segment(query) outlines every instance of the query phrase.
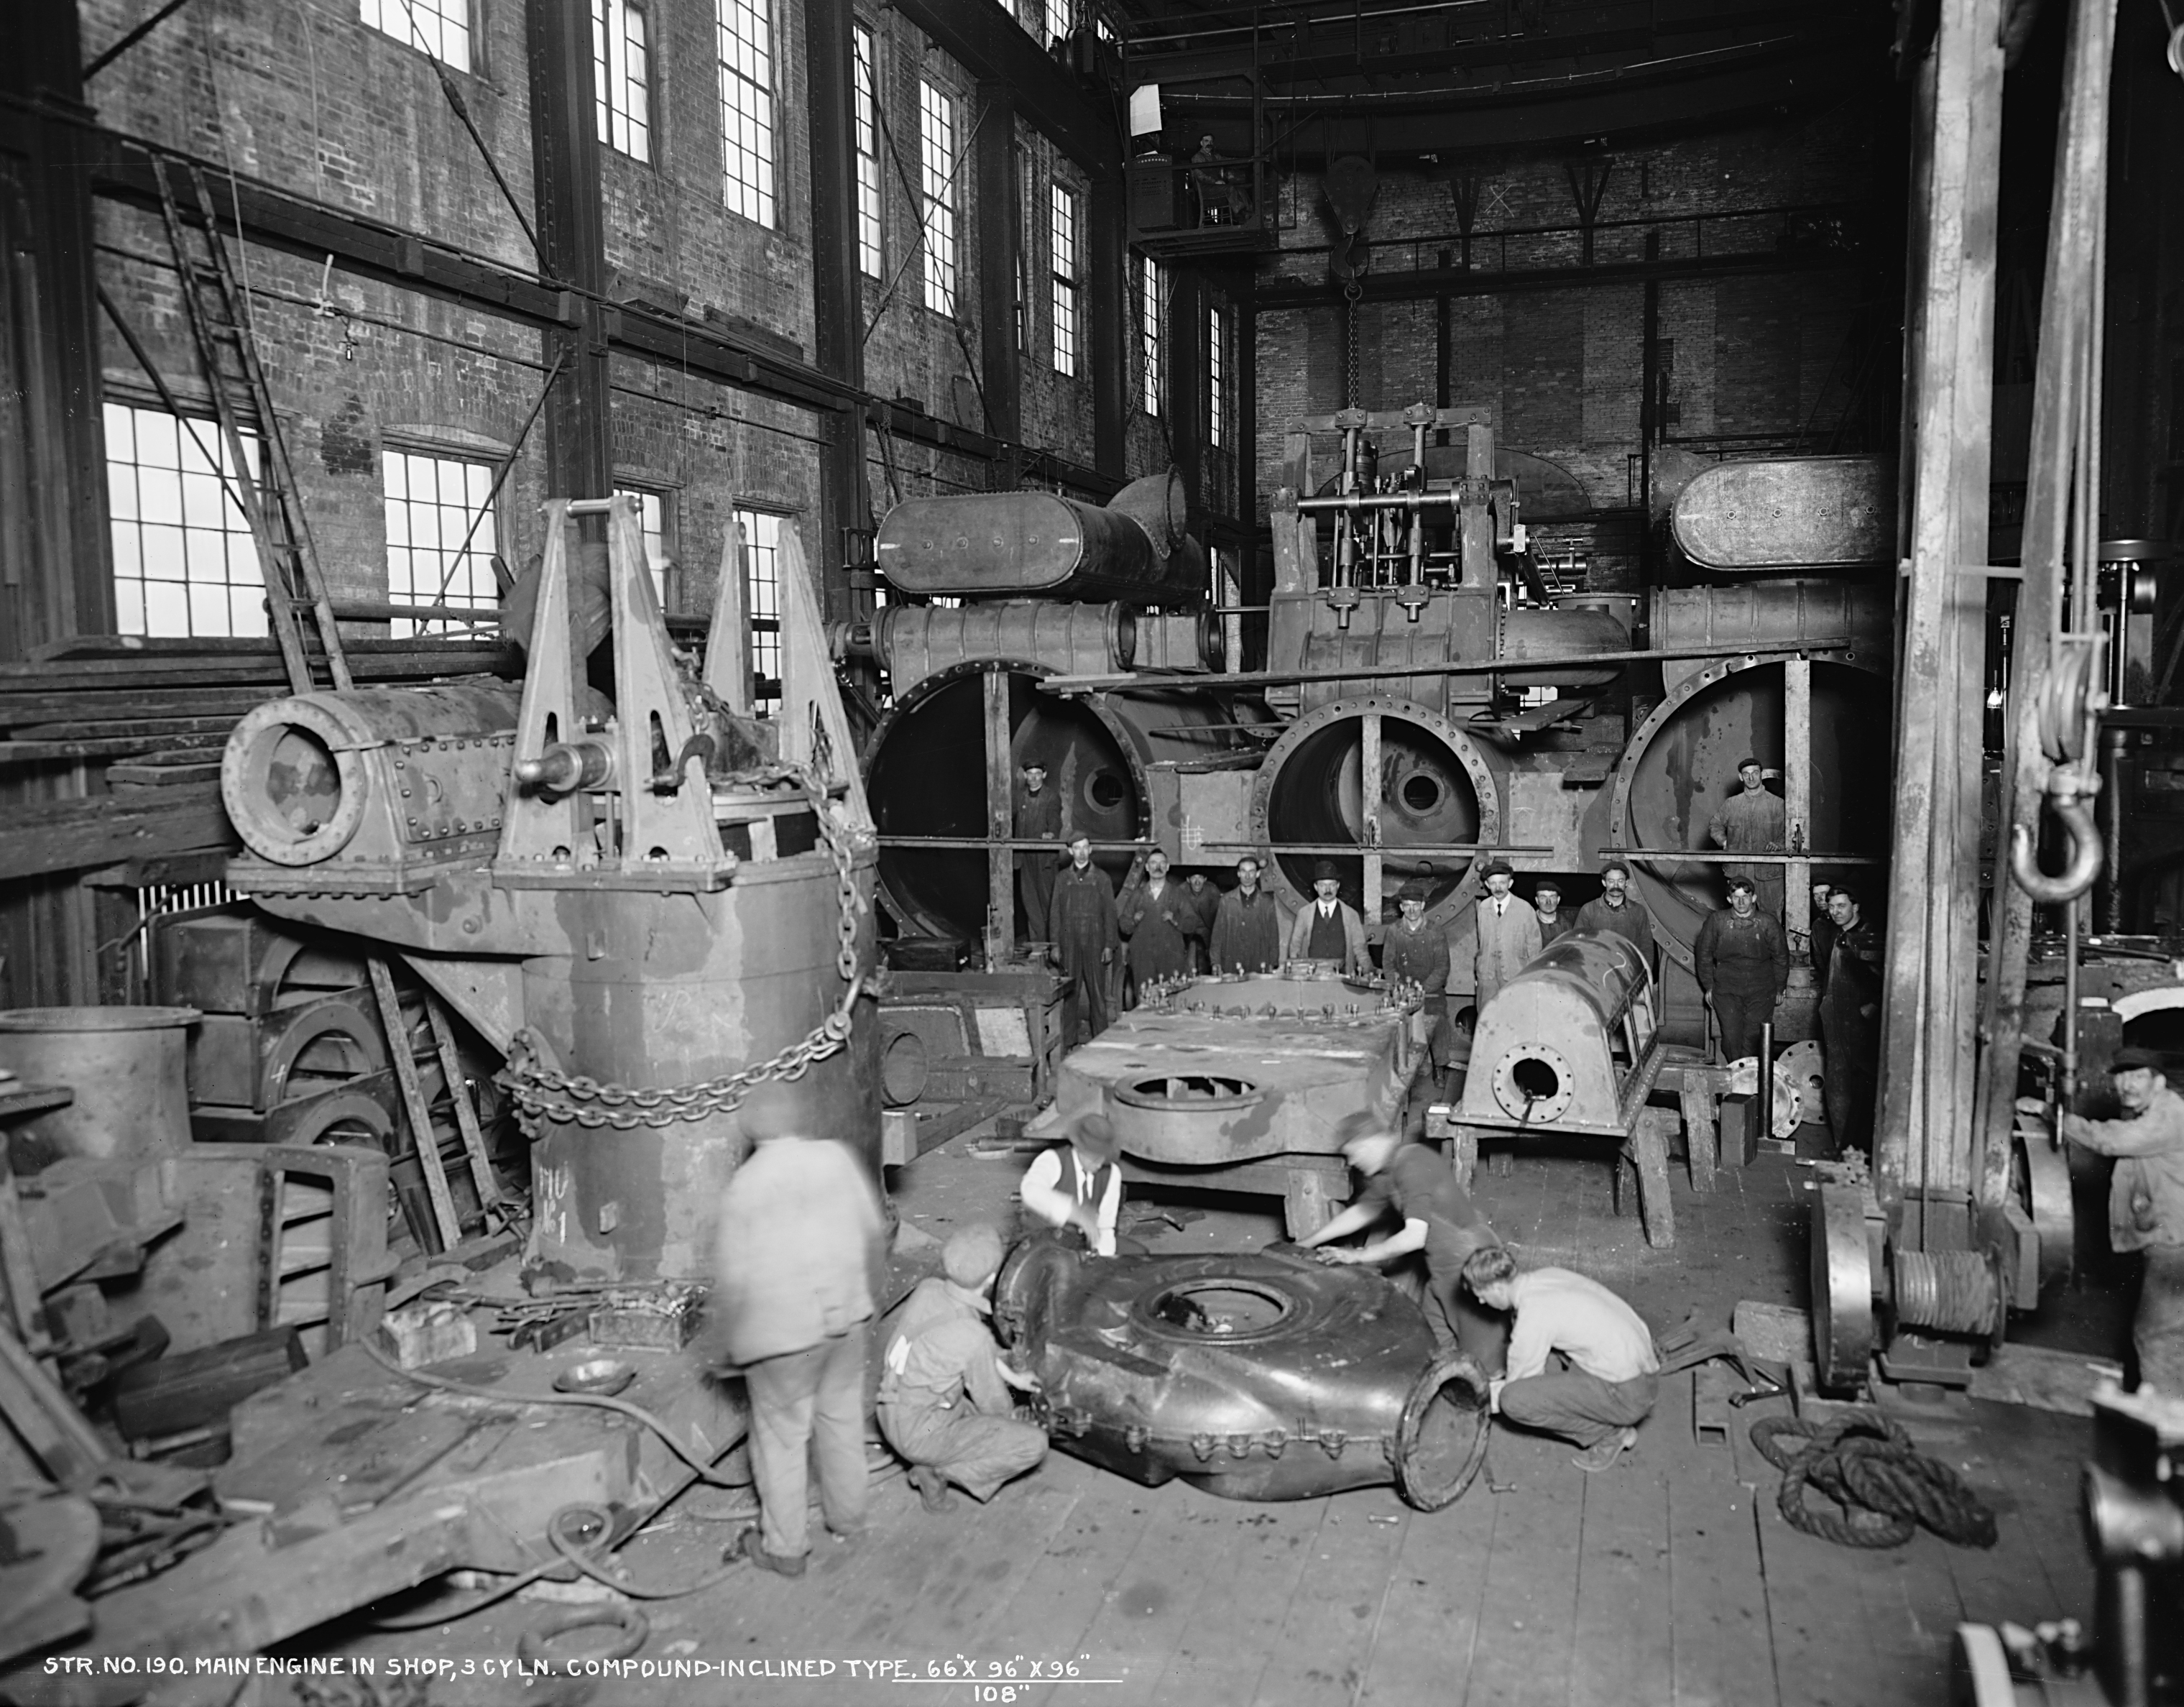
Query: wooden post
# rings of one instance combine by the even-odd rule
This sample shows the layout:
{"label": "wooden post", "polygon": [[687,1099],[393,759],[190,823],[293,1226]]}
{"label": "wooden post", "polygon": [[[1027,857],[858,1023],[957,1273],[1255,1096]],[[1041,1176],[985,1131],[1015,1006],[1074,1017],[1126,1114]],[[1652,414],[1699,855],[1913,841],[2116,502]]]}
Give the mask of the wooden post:
{"label": "wooden post", "polygon": [[[1799,656],[1785,661],[1784,788],[1786,801],[1786,850],[1797,853],[1810,847],[1812,756],[1811,661]],[[1784,867],[1786,879],[1785,929],[1793,939],[1802,935],[1809,942],[1811,926],[1811,866],[1799,860]]]}
{"label": "wooden post", "polygon": [[1986,561],[1992,414],[1992,322],[2003,62],[1996,38],[2001,0],[1943,0],[1935,47],[1919,70],[1913,138],[1912,271],[1905,409],[1908,547],[1899,646],[1900,687],[1890,916],[1885,965],[1876,1191],[1892,1210],[1911,1189],[1964,1189],[1970,1183],[1973,1052],[1985,578],[1959,574],[1958,565]]}
{"label": "wooden post", "polygon": [[992,668],[983,672],[984,739],[989,824],[989,884],[992,938],[1005,949],[1013,944],[1013,856],[1007,842],[1013,834],[1013,795],[1010,746],[1009,676],[1005,670]]}
{"label": "wooden post", "polygon": [[1368,711],[1361,718],[1360,783],[1361,789],[1361,838],[1366,851],[1363,858],[1362,905],[1364,923],[1368,930],[1378,927],[1382,918],[1384,867],[1381,844],[1382,767],[1382,721],[1379,713]]}

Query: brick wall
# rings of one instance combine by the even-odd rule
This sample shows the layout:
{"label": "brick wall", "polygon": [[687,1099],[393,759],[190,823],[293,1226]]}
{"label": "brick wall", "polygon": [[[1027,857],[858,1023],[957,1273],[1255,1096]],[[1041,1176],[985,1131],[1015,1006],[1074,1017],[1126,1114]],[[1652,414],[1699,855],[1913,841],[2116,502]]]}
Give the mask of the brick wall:
{"label": "brick wall", "polygon": [[[508,265],[532,265],[529,243],[421,52],[359,22],[353,0],[198,0],[103,73],[92,87],[101,121],[359,214],[426,232]],[[329,577],[340,595],[380,597],[387,586],[382,457],[388,439],[493,460],[506,458],[544,377],[538,337],[482,314],[335,273],[324,283],[309,262],[254,248],[243,251],[261,352]],[[775,0],[777,223],[769,229],[726,210],[713,0],[651,0],[649,161],[602,147],[602,191],[612,289],[668,308],[737,319],[811,351],[813,338],[804,20],[800,0]],[[967,158],[978,113],[975,86],[921,31],[885,10],[874,23],[878,86],[889,136],[880,142],[885,279],[864,279],[867,388],[971,427],[984,426],[965,352],[979,349],[975,176]],[[809,411],[743,393],[675,369],[617,355],[612,365],[617,479],[666,494],[671,543],[698,609],[710,597],[731,510],[740,504],[806,516],[818,497],[817,421]],[[1055,373],[1049,354],[1045,216],[1048,182],[1071,172],[1034,133],[1019,126],[1034,259],[1022,412],[1026,439],[1083,462],[1091,460],[1090,382]],[[159,221],[102,202],[100,274],[164,377],[187,400],[203,393]],[[526,219],[532,214],[532,164],[521,0],[476,0],[473,70],[449,74]],[[927,308],[918,261],[918,81],[927,75],[958,96],[959,342],[948,318]],[[984,464],[870,435],[867,448],[873,500],[986,485]],[[535,427],[510,473],[498,512],[511,566],[538,548],[543,434]],[[98,53],[139,19],[137,0],[82,0],[86,54]],[[156,407],[150,385],[108,327],[102,360],[114,396]],[[1166,460],[1156,422],[1137,418],[1129,442],[1133,472]]]}

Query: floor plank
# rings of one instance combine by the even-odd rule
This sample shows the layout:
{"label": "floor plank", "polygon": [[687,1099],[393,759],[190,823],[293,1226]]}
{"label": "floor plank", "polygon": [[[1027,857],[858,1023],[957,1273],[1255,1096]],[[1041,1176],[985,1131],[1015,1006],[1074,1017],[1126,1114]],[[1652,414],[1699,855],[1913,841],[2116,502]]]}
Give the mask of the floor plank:
{"label": "floor plank", "polygon": [[1309,1568],[1333,1500],[1234,1507],[1225,1523],[1217,1526],[1220,1555],[1173,1659],[1150,1699],[1159,1707],[1243,1707],[1259,1699],[1271,1643],[1284,1629],[1299,1598],[1306,1603],[1301,1615],[1313,1616],[1318,1593]]}
{"label": "floor plank", "polygon": [[1406,1704],[1442,1698],[1452,1680],[1467,1676],[1473,1663],[1498,1505],[1480,1479],[1454,1504],[1439,1512],[1412,1514],[1382,1599],[1369,1665],[1356,1699],[1366,1707],[1406,1707]]}
{"label": "floor plank", "polygon": [[1496,1520],[1474,1654],[1461,1699],[1477,1707],[1518,1707],[1518,1704],[1563,1704],[1567,1699],[1576,1610],[1577,1554],[1582,1524],[1583,1473],[1569,1462],[1571,1449],[1566,1442],[1497,1430],[1490,1460],[1497,1488]]}
{"label": "floor plank", "polygon": [[[1648,1703],[1670,1707],[1674,1699],[1667,1486],[1662,1453],[1641,1446],[1606,1471],[1583,1476],[1574,1623],[1571,1648],[1568,1699],[1571,1707],[1632,1707]],[[1641,1438],[1674,1427],[1674,1419],[1656,1419]]]}
{"label": "floor plank", "polygon": [[1382,1602],[1390,1572],[1405,1544],[1408,1525],[1372,1522],[1370,1518],[1395,1510],[1391,1497],[1376,1490],[1338,1497],[1327,1502],[1325,1520],[1309,1549],[1306,1574],[1290,1616],[1269,1647],[1257,1701],[1261,1707],[1350,1707],[1357,1700],[1383,1629]]}
{"label": "floor plank", "polygon": [[1775,1665],[1767,1583],[1763,1575],[1754,1490],[1726,1473],[1673,1476],[1667,1486],[1672,1665],[1677,1707],[1758,1707],[1782,1699]]}

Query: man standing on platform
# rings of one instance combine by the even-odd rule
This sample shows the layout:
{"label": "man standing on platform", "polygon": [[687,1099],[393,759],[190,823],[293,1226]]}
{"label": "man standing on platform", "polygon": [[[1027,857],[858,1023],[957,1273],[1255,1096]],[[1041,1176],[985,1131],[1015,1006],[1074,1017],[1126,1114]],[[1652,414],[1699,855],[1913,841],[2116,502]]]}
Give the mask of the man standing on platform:
{"label": "man standing on platform", "polygon": [[1562,893],[1557,881],[1551,877],[1540,879],[1535,887],[1534,905],[1538,918],[1543,948],[1575,928],[1573,918],[1561,912]]}
{"label": "man standing on platform", "polygon": [[[1707,826],[1710,843],[1731,851],[1780,853],[1784,850],[1787,812],[1783,800],[1765,789],[1763,769],[1756,757],[1741,761],[1737,771],[1742,791],[1727,800]],[[1747,877],[1756,884],[1758,909],[1779,922],[1784,912],[1785,884],[1783,867],[1771,864],[1730,864],[1724,868],[1727,877]]]}
{"label": "man standing on platform", "polygon": [[[1059,843],[1061,828],[1060,795],[1045,789],[1046,768],[1042,760],[1028,758],[1022,767],[1022,783],[1013,807],[1015,837]],[[1018,890],[1025,916],[1028,941],[1049,941],[1050,901],[1056,879],[1057,850],[1019,850],[1015,857]]]}
{"label": "man standing on platform", "polygon": [[1477,904],[1474,974],[1476,1006],[1482,1018],[1491,999],[1542,946],[1539,916],[1531,905],[1513,895],[1514,870],[1505,860],[1495,859],[1485,867],[1486,896]]}
{"label": "man standing on platform", "polygon": [[1144,882],[1127,888],[1117,908],[1120,934],[1128,940],[1128,965],[1139,992],[1155,979],[1180,978],[1191,968],[1187,940],[1200,929],[1197,905],[1185,887],[1168,882],[1169,862],[1165,853],[1155,848],[1146,857]]}
{"label": "man standing on platform", "polygon": [[1781,923],[1757,907],[1757,886],[1751,877],[1741,874],[1730,879],[1730,907],[1710,913],[1702,925],[1693,947],[1696,978],[1715,1014],[1724,1062],[1758,1055],[1763,1026],[1770,1020],[1787,979],[1789,953]]}
{"label": "man standing on platform", "polygon": [[1204,973],[1210,967],[1209,942],[1223,895],[1203,871],[1193,871],[1184,883],[1187,901],[1193,910],[1197,927],[1190,940],[1191,971]]}
{"label": "man standing on platform", "polygon": [[1565,1269],[1546,1267],[1520,1274],[1509,1251],[1481,1249],[1465,1263],[1462,1276],[1470,1291],[1490,1309],[1514,1314],[1504,1375],[1490,1382],[1490,1405],[1508,1421],[1569,1439],[1583,1448],[1574,1460],[1587,1473],[1605,1470],[1636,1441],[1635,1425],[1648,1417],[1658,1400],[1659,1359],[1650,1331],[1629,1304],[1598,1282]]}
{"label": "man standing on platform", "polygon": [[1580,907],[1576,918],[1577,929],[1617,932],[1639,949],[1650,973],[1653,964],[1653,927],[1648,911],[1630,892],[1630,868],[1620,861],[1611,861],[1602,868],[1602,895]]}
{"label": "man standing on platform", "polygon": [[1368,973],[1371,967],[1362,919],[1356,909],[1339,899],[1340,873],[1331,861],[1321,860],[1315,865],[1313,886],[1315,900],[1295,916],[1290,931],[1287,958],[1332,963],[1347,975],[1360,976]]}
{"label": "man standing on platform", "polygon": [[1824,994],[1836,932],[1829,909],[1832,889],[1828,883],[1814,882],[1811,886],[1809,956],[1815,975],[1815,989]]}
{"label": "man standing on platform", "polygon": [[1421,1020],[1436,1087],[1440,1085],[1450,1062],[1446,992],[1451,955],[1445,933],[1426,927],[1425,914],[1431,891],[1424,881],[1414,879],[1405,884],[1397,896],[1399,919],[1385,933],[1381,968],[1391,983],[1399,981],[1418,988],[1424,995]]}
{"label": "man standing on platform", "polygon": [[765,1079],[749,1089],[736,1116],[753,1149],[722,1191],[705,1343],[715,1362],[742,1371],[751,1407],[750,1453],[761,1524],[742,1531],[727,1552],[785,1577],[805,1575],[808,1547],[807,1463],[816,1464],[826,1526],[838,1537],[853,1541],[863,1528],[867,1491],[864,1437],[866,1334],[884,1280],[883,1215],[873,1181],[846,1146],[817,1134],[806,1083]]}
{"label": "man standing on platform", "polygon": [[1834,938],[1819,1015],[1824,1045],[1824,1096],[1838,1155],[1852,1147],[1871,1152],[1877,1084],[1882,942],[1878,929],[1864,920],[1858,897],[1847,888],[1836,887],[1828,902]]}
{"label": "man standing on platform", "polygon": [[[1297,1242],[1330,1264],[1379,1264],[1418,1252],[1425,1265],[1426,1315],[1437,1343],[1444,1351],[1461,1349],[1490,1375],[1500,1364],[1503,1338],[1501,1325],[1464,1295],[1462,1280],[1468,1259],[1487,1248],[1499,1248],[1499,1240],[1454,1174],[1447,1159],[1428,1145],[1406,1141],[1368,1112],[1346,1116],[1336,1131],[1343,1154],[1367,1184],[1357,1199],[1321,1228]],[[1334,1248],[1329,1242],[1371,1226],[1385,1214],[1401,1223],[1398,1232],[1357,1247]]]}
{"label": "man standing on platform", "polygon": [[1237,887],[1218,901],[1211,937],[1211,963],[1215,974],[1255,973],[1278,970],[1283,959],[1285,923],[1273,895],[1261,887],[1262,864],[1256,857],[1247,855],[1237,861]]}
{"label": "man standing on platform", "polygon": [[[2170,1087],[2162,1058],[2149,1051],[2127,1046],[2114,1055],[2109,1071],[2124,1118],[2098,1121],[2065,1113],[2062,1123],[2064,1136],[2083,1147],[2116,1159],[2110,1189],[2110,1240],[2116,1252],[2143,1252],[2144,1265],[2132,1332],[2141,1386],[2184,1398],[2184,1101]],[[2038,1113],[2045,1105],[2028,1097],[2019,1107]]]}
{"label": "man standing on platform", "polygon": [[1116,900],[1106,874],[1090,863],[1090,839],[1079,834],[1068,844],[1069,862],[1054,880],[1050,924],[1058,952],[1065,993],[1064,1035],[1070,1046],[1104,1032],[1110,1022],[1108,979],[1120,942]]}

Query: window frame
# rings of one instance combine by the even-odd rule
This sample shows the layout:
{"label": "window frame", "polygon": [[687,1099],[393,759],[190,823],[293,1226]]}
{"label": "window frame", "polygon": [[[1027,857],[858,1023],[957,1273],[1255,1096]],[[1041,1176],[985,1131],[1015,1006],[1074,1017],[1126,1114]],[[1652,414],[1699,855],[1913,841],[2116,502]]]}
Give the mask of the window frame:
{"label": "window frame", "polygon": [[853,78],[852,137],[857,207],[857,260],[861,275],[876,279],[884,279],[887,247],[884,192],[878,130],[880,93],[878,33],[871,25],[855,20],[852,35]]}
{"label": "window frame", "polygon": [[[387,599],[390,604],[441,605],[471,611],[492,611],[500,604],[499,589],[492,568],[492,557],[502,552],[506,537],[505,482],[497,492],[494,486],[509,457],[506,452],[404,435],[389,435],[382,441],[380,483]],[[406,594],[395,582],[395,552],[415,552],[420,549],[406,539],[397,547],[388,508],[397,501],[388,489],[388,479],[397,457],[460,466],[483,472],[488,484],[481,507],[491,527],[471,529],[467,522],[480,510],[464,510],[470,545],[460,555],[472,561],[465,587],[446,580],[446,590],[427,596],[415,585],[414,555],[409,563],[411,585]],[[390,617],[393,638],[427,638],[472,633],[467,626],[431,618]],[[404,506],[412,503],[405,465]],[[432,503],[437,510],[450,508],[435,492]],[[446,549],[460,548],[463,536],[460,533]],[[477,576],[482,567],[485,582],[482,597]]]}
{"label": "window frame", "polygon": [[[779,553],[779,529],[794,522],[795,512],[745,498],[732,502],[730,526],[743,527],[747,522],[771,523],[775,538],[762,546],[755,538],[756,527],[745,527],[743,543],[744,607],[749,632],[752,705],[760,715],[779,708],[783,699]],[[755,572],[757,552],[767,553],[766,572],[762,583]],[[766,610],[760,611],[760,585],[766,587]],[[773,673],[767,674],[762,661],[771,655]]]}
{"label": "window frame", "polygon": [[1228,449],[1234,435],[1230,416],[1233,404],[1233,353],[1228,347],[1229,313],[1225,304],[1210,301],[1207,304],[1206,377],[1206,427],[1208,446],[1216,449]]}
{"label": "window frame", "polygon": [[1051,181],[1049,199],[1049,266],[1051,321],[1050,343],[1053,369],[1058,373],[1072,378],[1080,377],[1083,362],[1082,286],[1084,198],[1082,193],[1057,178]]}
{"label": "window frame", "polygon": [[[958,312],[961,271],[959,210],[956,203],[961,158],[960,98],[944,85],[922,73],[919,81],[919,140],[921,225],[922,234],[922,299],[927,309],[953,319]],[[936,170],[933,158],[933,132],[937,123],[945,125],[946,170]]]}
{"label": "window frame", "polygon": [[[116,633],[153,638],[261,638],[270,633],[263,567],[237,491],[224,436],[210,410],[175,412],[159,403],[109,389],[101,404]],[[173,528],[179,537],[181,578],[144,574],[146,528]],[[176,460],[172,469],[140,460],[140,415],[175,423]],[[147,471],[173,475],[176,521],[145,515],[142,475]],[[152,625],[150,589],[153,584],[181,588],[182,628]],[[210,478],[220,495],[220,525],[191,523],[192,484]],[[132,471],[125,494],[118,473],[110,410],[130,411],[129,455],[118,466]],[[225,627],[198,627],[200,594],[219,588],[226,612]],[[262,482],[265,468],[265,436],[253,427],[239,425],[255,478]],[[190,574],[194,560],[211,554],[209,536],[219,540],[223,577],[217,581]],[[184,446],[193,442],[204,466],[192,466]],[[134,627],[124,583],[136,583]],[[250,615],[241,624],[236,621],[237,595]],[[120,534],[123,528],[134,529],[131,548],[125,550]]]}
{"label": "window frame", "polygon": [[[406,7],[403,0],[358,0],[358,21],[361,26],[411,51],[419,52],[450,70],[482,76],[482,44],[476,0],[410,0]],[[427,42],[415,8],[421,6],[444,28],[456,21],[448,15],[450,9],[460,7],[462,53],[460,62],[437,51]],[[391,28],[384,20],[391,14],[401,20],[401,28]]]}
{"label": "window frame", "polygon": [[[593,36],[594,112],[599,122],[599,145],[648,166],[653,163],[652,51],[649,8],[647,0],[591,0]],[[634,81],[629,76],[627,23],[632,16],[638,21],[644,39],[638,46],[643,59]],[[643,110],[634,115],[627,109],[627,98],[633,86]],[[624,22],[618,37],[613,28],[618,11]],[[627,147],[627,140],[632,131],[638,148]],[[613,50],[618,40],[622,51],[619,58]]]}
{"label": "window frame", "polygon": [[[779,58],[775,46],[778,32],[771,0],[714,0],[717,110],[721,118],[722,205],[730,213],[768,230],[779,229]],[[762,42],[733,34],[729,19],[747,14],[764,26]],[[725,56],[724,50],[732,40],[764,71],[762,80]],[[750,114],[728,99],[732,86],[753,91],[757,110]],[[764,147],[744,149],[738,139],[738,120],[748,120],[751,137]],[[739,177],[735,167],[744,154],[758,165],[755,177]]]}
{"label": "window frame", "polygon": [[1139,322],[1139,375],[1143,389],[1142,412],[1156,418],[1165,417],[1167,399],[1166,354],[1163,341],[1167,317],[1164,270],[1156,259],[1141,252],[1136,258],[1139,273],[1136,292]]}

